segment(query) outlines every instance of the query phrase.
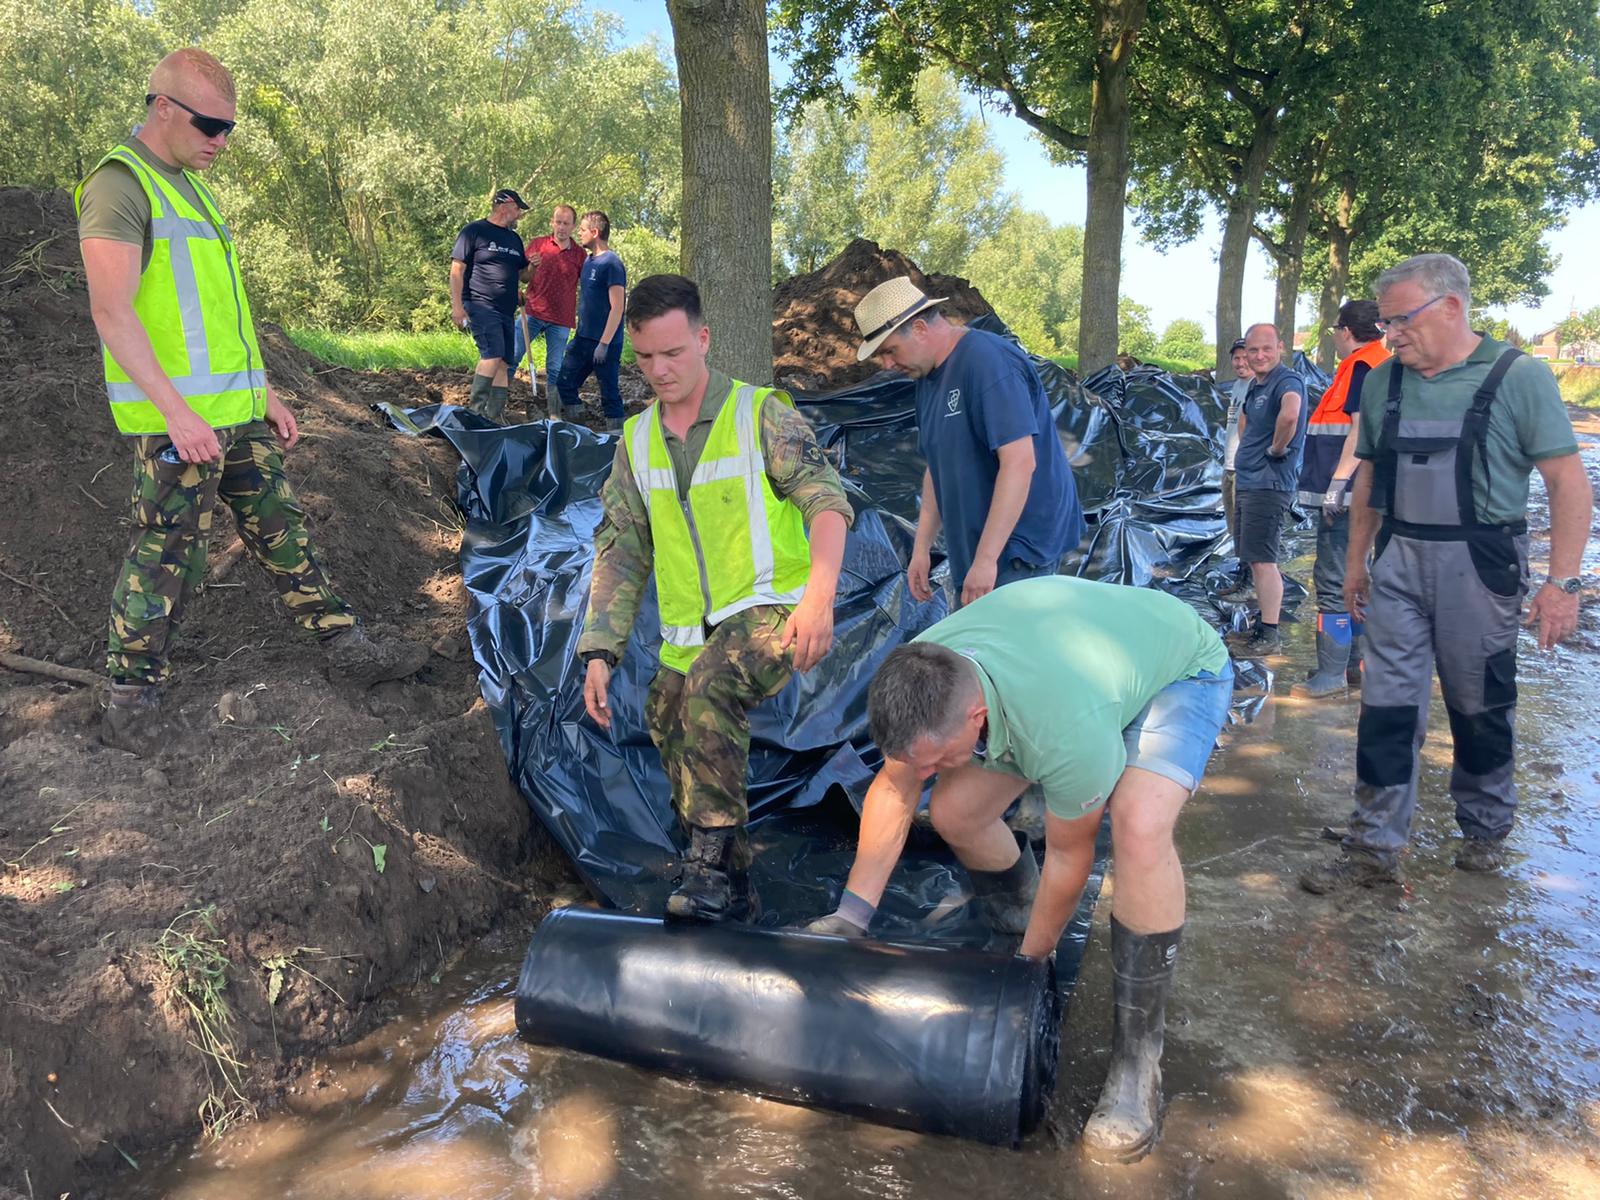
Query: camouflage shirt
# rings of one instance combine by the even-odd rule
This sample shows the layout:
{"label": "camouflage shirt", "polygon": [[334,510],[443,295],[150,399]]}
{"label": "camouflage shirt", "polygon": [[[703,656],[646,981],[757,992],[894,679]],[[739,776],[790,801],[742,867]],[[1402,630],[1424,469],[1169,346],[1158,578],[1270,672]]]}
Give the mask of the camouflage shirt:
{"label": "camouflage shirt", "polygon": [[[601,649],[620,658],[635,621],[642,593],[653,568],[653,548],[647,507],[629,464],[625,442],[619,438],[612,470],[601,490],[604,516],[596,533],[588,618],[578,644],[578,654]],[[841,514],[849,526],[854,515],[836,470],[818,445],[807,421],[788,403],[764,403],[761,409],[760,437],[768,478],[776,494],[798,507],[808,528],[819,514],[831,511]],[[662,433],[677,476],[680,496],[684,495],[714,423],[735,384],[729,376],[712,369],[699,415],[683,440],[662,426]]]}

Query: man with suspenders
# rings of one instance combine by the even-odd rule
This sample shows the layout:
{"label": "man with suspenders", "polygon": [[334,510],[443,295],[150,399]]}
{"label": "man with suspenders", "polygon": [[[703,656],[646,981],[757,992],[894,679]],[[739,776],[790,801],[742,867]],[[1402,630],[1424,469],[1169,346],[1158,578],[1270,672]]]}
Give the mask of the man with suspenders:
{"label": "man with suspenders", "polygon": [[1513,733],[1518,625],[1528,584],[1527,481],[1536,468],[1548,488],[1551,518],[1550,570],[1533,596],[1526,619],[1546,651],[1577,629],[1580,564],[1592,516],[1592,493],[1554,377],[1546,366],[1469,327],[1470,281],[1464,265],[1446,254],[1416,256],[1381,274],[1377,282],[1378,326],[1387,334],[1395,357],[1373,368],[1364,386],[1344,595],[1352,618],[1366,621],[1366,666],[1358,734],[1356,806],[1338,859],[1301,875],[1301,886],[1313,893],[1399,882],[1398,858],[1408,841],[1417,798],[1418,764],[1436,665],[1455,747],[1450,788],[1464,839],[1454,865],[1468,871],[1498,870],[1515,812]]}

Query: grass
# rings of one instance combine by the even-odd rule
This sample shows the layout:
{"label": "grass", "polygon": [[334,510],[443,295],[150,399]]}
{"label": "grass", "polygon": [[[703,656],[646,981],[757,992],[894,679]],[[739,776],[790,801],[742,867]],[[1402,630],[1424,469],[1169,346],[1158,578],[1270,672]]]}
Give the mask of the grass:
{"label": "grass", "polygon": [[1564,366],[1558,365],[1554,368],[1563,402],[1576,407],[1600,409],[1600,366]]}
{"label": "grass", "polygon": [[154,948],[155,958],[165,973],[173,995],[193,1029],[197,1040],[193,1044],[203,1055],[211,1088],[197,1111],[207,1136],[218,1137],[234,1122],[253,1113],[253,1107],[242,1092],[243,1065],[233,1057],[231,1045],[232,1012],[224,995],[228,985],[230,961],[223,952],[224,943],[214,923],[214,905],[180,914],[159,937]]}
{"label": "grass", "polygon": [[[478,361],[477,350],[470,335],[451,331],[410,332],[361,330],[343,331],[321,328],[300,328],[287,331],[294,344],[326,362],[358,370],[449,368],[471,369]],[[535,341],[534,356],[540,367],[544,365],[544,342],[541,338]],[[624,364],[635,362],[632,347],[625,342],[622,357]]]}

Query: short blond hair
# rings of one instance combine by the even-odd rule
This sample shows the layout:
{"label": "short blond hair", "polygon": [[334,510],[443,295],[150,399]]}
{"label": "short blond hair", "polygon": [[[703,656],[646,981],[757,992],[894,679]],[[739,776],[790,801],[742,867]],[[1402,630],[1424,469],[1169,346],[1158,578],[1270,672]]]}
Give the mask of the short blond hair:
{"label": "short blond hair", "polygon": [[186,93],[188,84],[198,81],[208,84],[230,103],[236,103],[236,91],[231,72],[213,55],[197,47],[185,47],[170,53],[157,64],[150,78],[148,90],[150,94]]}

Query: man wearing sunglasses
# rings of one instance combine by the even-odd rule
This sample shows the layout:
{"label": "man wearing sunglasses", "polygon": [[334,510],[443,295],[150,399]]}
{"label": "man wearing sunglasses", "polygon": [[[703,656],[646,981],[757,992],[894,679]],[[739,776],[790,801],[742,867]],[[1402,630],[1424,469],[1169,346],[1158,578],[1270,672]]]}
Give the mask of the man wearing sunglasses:
{"label": "man wearing sunglasses", "polygon": [[1526,614],[1542,649],[1549,650],[1577,629],[1580,566],[1592,515],[1592,492],[1554,376],[1547,366],[1470,327],[1470,280],[1465,266],[1449,255],[1425,253],[1386,271],[1377,279],[1378,328],[1387,334],[1394,357],[1372,369],[1363,386],[1344,593],[1351,618],[1366,621],[1365,669],[1358,735],[1356,804],[1339,858],[1301,876],[1301,887],[1316,894],[1399,882],[1398,857],[1407,845],[1417,800],[1418,766],[1435,666],[1454,741],[1450,790],[1463,839],[1454,858],[1457,869],[1477,872],[1498,870],[1515,813],[1514,736],[1518,627],[1529,574],[1527,516],[1530,473],[1537,469],[1548,490],[1551,523],[1549,570]]}
{"label": "man wearing sunglasses", "polygon": [[133,449],[135,482],[129,549],[114,591],[108,641],[110,701],[100,731],[104,743],[144,756],[179,747],[161,709],[161,686],[169,676],[168,654],[188,596],[204,575],[212,510],[219,497],[232,508],[242,539],[270,574],[297,623],[322,637],[335,675],[365,685],[412,674],[427,659],[425,647],[369,639],[318,565],[301,510],[283,471],[282,453],[298,441],[298,423],[268,384],[239,270],[237,250],[211,190],[200,178],[222,151],[234,126],[236,103],[232,79],[219,60],[199,49],[178,50],[158,63],[149,83],[145,121],[135,134],[109,152],[77,190],[80,245],[114,421]]}

